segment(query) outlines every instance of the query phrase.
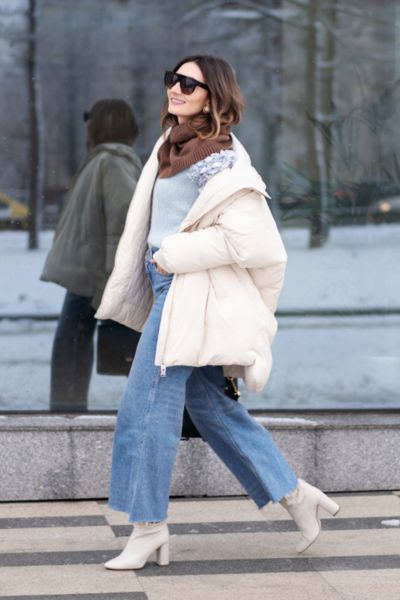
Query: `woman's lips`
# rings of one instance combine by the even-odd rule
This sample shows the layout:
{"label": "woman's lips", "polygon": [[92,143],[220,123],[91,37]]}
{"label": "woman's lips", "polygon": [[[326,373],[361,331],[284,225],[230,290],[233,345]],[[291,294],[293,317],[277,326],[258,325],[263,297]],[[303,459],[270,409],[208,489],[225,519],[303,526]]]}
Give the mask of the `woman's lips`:
{"label": "woman's lips", "polygon": [[177,105],[181,105],[185,103],[184,101],[174,98],[170,98],[170,102],[173,104]]}

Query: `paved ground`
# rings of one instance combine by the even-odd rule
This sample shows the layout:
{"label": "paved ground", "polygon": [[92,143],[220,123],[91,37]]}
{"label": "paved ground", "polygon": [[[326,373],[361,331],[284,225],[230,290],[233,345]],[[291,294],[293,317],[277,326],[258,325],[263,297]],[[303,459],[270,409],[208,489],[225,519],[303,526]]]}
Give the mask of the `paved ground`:
{"label": "paved ground", "polygon": [[171,561],[169,567],[158,567],[153,559],[139,572],[114,572],[105,570],[102,563],[118,553],[131,529],[124,515],[108,510],[106,503],[97,501],[10,503],[0,504],[0,600],[87,600],[379,600],[400,600],[400,492],[333,495],[342,506],[338,517],[325,519],[319,540],[303,555],[296,555],[294,549],[298,535],[284,510],[278,505],[270,506],[270,519],[266,521],[252,502],[244,498],[192,499],[175,499],[170,503]]}

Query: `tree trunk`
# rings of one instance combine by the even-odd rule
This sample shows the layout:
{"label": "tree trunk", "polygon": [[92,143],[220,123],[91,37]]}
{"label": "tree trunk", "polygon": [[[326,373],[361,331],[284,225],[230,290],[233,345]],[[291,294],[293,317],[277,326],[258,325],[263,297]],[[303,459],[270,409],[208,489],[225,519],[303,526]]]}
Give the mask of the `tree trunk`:
{"label": "tree trunk", "polygon": [[[266,105],[266,110],[263,116],[264,124],[264,134],[263,173],[268,174],[268,186],[271,197],[269,204],[273,215],[278,225],[280,225],[280,211],[278,199],[278,193],[281,183],[282,147],[282,108],[283,104],[282,91],[282,21],[270,19],[263,17],[263,54],[269,65],[275,65],[274,69],[264,66],[266,85],[271,103]],[[273,9],[282,9],[282,0],[270,0],[266,7]]]}
{"label": "tree trunk", "polygon": [[313,248],[322,246],[328,239],[331,221],[330,206],[332,195],[332,178],[331,174],[332,158],[332,149],[329,136],[323,133],[321,126],[326,132],[331,130],[333,118],[332,112],[333,108],[332,104],[335,45],[334,38],[330,29],[335,27],[336,6],[332,4],[323,14],[328,23],[323,23],[320,18],[323,9],[322,5],[315,4],[315,11],[314,18],[319,28],[313,27],[315,48],[315,53],[313,63],[315,69],[314,86],[314,114],[312,118],[317,120],[320,125],[314,125],[314,143],[316,164],[315,193],[313,200],[313,208],[311,220],[310,241],[309,246]]}
{"label": "tree trunk", "polygon": [[28,43],[28,63],[27,68],[29,108],[30,150],[29,204],[28,236],[28,249],[38,249],[38,223],[39,201],[39,133],[37,106],[36,71],[36,0],[29,0],[28,22],[29,22],[28,30],[29,34]]}

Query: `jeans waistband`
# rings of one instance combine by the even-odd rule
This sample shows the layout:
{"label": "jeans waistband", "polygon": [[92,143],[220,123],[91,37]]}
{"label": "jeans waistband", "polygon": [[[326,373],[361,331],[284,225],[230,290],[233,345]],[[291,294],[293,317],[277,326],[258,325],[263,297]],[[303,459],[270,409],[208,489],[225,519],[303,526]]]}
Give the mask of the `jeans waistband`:
{"label": "jeans waistband", "polygon": [[152,258],[155,253],[160,249],[154,246],[148,246],[145,256],[147,257],[145,258]]}

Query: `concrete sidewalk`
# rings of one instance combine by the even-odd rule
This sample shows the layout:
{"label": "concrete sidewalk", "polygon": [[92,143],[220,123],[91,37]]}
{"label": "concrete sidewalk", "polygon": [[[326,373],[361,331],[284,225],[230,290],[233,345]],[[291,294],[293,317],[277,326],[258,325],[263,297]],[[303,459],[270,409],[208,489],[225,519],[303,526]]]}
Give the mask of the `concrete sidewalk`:
{"label": "concrete sidewalk", "polygon": [[0,503],[0,600],[70,600],[268,600],[400,600],[400,492],[371,493],[332,494],[342,507],[339,516],[323,519],[323,531],[315,544],[302,555],[297,555],[294,550],[298,536],[292,522],[280,505],[271,505],[269,511],[270,520],[265,521],[253,502],[243,497],[220,498],[172,499],[170,504],[171,562],[168,567],[157,567],[153,558],[141,571],[121,572],[107,571],[101,564],[117,554],[132,529],[124,515],[110,510],[103,501],[69,501]]}

